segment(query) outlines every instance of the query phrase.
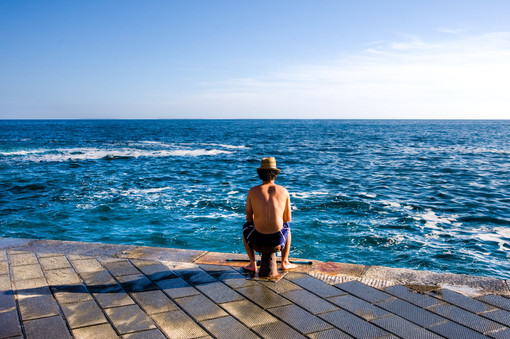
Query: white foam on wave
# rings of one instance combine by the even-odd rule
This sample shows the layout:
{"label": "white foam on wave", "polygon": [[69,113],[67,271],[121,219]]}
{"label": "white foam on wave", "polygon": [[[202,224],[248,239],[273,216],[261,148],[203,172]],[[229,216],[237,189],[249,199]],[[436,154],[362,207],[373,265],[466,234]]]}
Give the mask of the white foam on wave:
{"label": "white foam on wave", "polygon": [[436,225],[439,223],[452,224],[453,221],[456,221],[458,216],[454,215],[452,215],[448,217],[443,217],[436,215],[434,211],[427,209],[426,212],[415,217],[415,220],[426,220],[425,227],[432,228],[436,228],[434,229],[440,228]]}
{"label": "white foam on wave", "polygon": [[193,157],[202,156],[214,156],[222,154],[231,154],[233,151],[214,149],[210,150],[204,149],[185,149],[163,150],[147,150],[132,148],[106,149],[96,148],[62,148],[60,149],[32,150],[28,151],[5,152],[1,155],[12,156],[23,156],[27,161],[42,162],[58,162],[69,161],[90,160],[122,158],[157,157],[165,157],[178,156],[185,157],[189,156]]}
{"label": "white foam on wave", "polygon": [[199,145],[205,146],[209,146],[220,147],[228,149],[249,149],[249,148],[243,145],[230,145],[226,144],[208,143],[200,143]]}
{"label": "white foam on wave", "polygon": [[499,250],[504,251],[508,251],[510,248],[510,229],[503,227],[494,227],[490,233],[480,233],[471,237],[476,238],[485,241],[494,242],[498,244]]}
{"label": "white foam on wave", "polygon": [[318,191],[314,191],[310,192],[293,192],[288,194],[293,198],[300,199],[305,199],[310,198],[316,196],[324,195],[328,195],[329,194],[328,192]]}
{"label": "white foam on wave", "polygon": [[240,218],[243,216],[242,215],[238,213],[233,213],[227,214],[216,212],[212,212],[214,213],[206,214],[200,214],[188,215],[184,217],[187,219],[195,219],[200,218],[213,219],[217,219],[221,218],[226,219],[235,219]]}
{"label": "white foam on wave", "polygon": [[161,188],[157,188],[137,189],[133,188],[126,190],[120,192],[120,195],[126,196],[133,195],[140,196],[144,196],[150,194],[159,193],[165,191],[174,189],[171,187],[159,187]]}

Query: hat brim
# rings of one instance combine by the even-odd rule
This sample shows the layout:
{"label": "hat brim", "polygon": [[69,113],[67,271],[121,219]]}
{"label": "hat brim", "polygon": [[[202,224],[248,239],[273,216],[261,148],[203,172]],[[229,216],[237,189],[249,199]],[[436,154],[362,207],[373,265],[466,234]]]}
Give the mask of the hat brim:
{"label": "hat brim", "polygon": [[281,170],[275,167],[260,167],[256,169],[261,170],[275,170],[279,172]]}

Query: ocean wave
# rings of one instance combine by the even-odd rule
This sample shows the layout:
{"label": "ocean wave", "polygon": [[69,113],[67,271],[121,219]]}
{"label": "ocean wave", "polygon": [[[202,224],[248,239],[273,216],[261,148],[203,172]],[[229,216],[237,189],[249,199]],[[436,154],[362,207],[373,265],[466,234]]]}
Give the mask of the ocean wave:
{"label": "ocean wave", "polygon": [[458,216],[457,215],[453,215],[446,217],[439,216],[433,211],[427,208],[426,212],[415,217],[415,220],[422,220],[426,221],[424,226],[428,228],[433,228],[437,229],[439,223],[448,224],[452,224],[452,222],[457,221]]}
{"label": "ocean wave", "polygon": [[98,160],[100,159],[109,160],[146,157],[171,157],[175,156],[182,157],[213,156],[224,154],[229,154],[233,153],[232,151],[213,149],[185,149],[163,150],[147,150],[131,148],[110,149],[94,148],[61,148],[59,149],[50,149],[26,150],[10,152],[2,152],[1,155],[6,156],[21,156],[24,160],[36,162],[60,162],[71,161]]}
{"label": "ocean wave", "polygon": [[311,198],[317,196],[321,196],[330,194],[329,192],[317,191],[313,191],[311,192],[295,192],[289,193],[289,194],[291,198],[302,199],[306,199]]}
{"label": "ocean wave", "polygon": [[510,155],[510,150],[508,149],[493,148],[487,147],[458,146],[444,146],[420,147],[414,147],[409,146],[401,148],[401,152],[407,154],[423,154],[428,152],[433,153],[447,153],[470,154],[484,154],[482,153],[497,154]]}
{"label": "ocean wave", "polygon": [[209,146],[220,147],[228,149],[248,149],[250,148],[243,145],[230,145],[226,144],[210,143],[200,143],[199,145],[205,146]]}

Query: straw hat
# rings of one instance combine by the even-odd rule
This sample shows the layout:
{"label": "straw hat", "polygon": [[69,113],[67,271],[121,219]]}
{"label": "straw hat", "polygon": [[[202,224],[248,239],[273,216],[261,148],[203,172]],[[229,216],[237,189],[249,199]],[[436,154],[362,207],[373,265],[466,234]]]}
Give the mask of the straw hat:
{"label": "straw hat", "polygon": [[275,170],[279,172],[280,171],[276,166],[276,161],[274,157],[266,157],[268,158],[263,158],[261,161],[261,166],[257,169],[266,170]]}

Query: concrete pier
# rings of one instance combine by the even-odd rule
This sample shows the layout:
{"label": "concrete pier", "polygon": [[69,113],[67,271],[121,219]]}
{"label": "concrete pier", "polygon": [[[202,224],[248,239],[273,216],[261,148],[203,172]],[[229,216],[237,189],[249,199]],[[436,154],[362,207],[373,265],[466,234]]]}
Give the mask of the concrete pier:
{"label": "concrete pier", "polygon": [[203,251],[45,240],[0,238],[0,338],[244,338],[442,338],[510,338],[510,298],[509,281],[490,278],[338,263],[312,262],[288,273],[278,283],[251,279],[241,271],[242,262],[233,262],[226,259],[246,259],[246,255],[217,253]]}

